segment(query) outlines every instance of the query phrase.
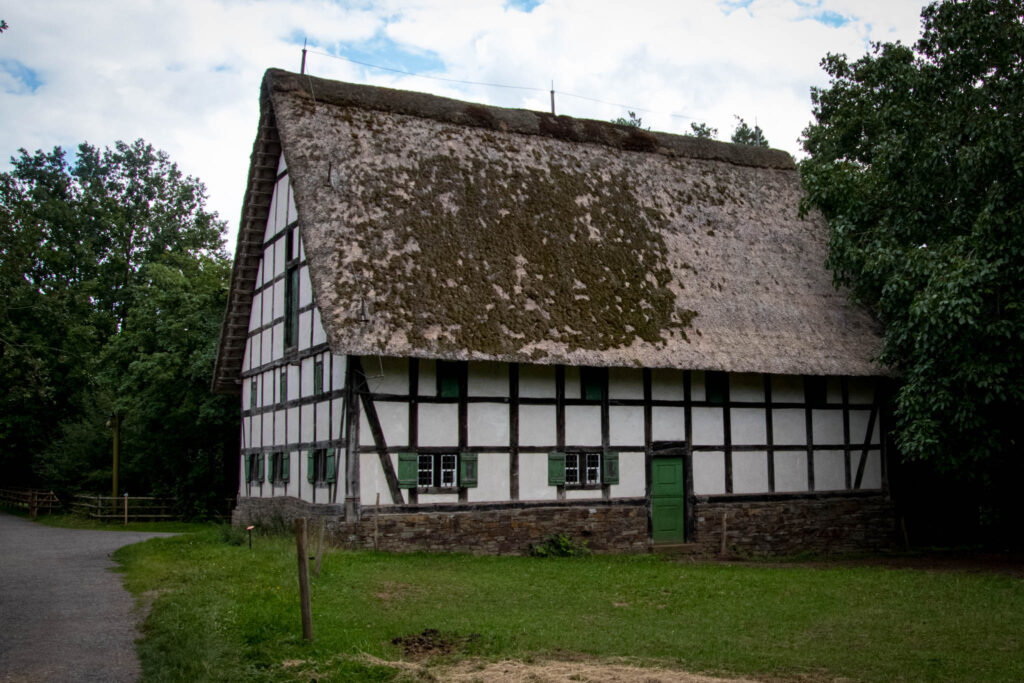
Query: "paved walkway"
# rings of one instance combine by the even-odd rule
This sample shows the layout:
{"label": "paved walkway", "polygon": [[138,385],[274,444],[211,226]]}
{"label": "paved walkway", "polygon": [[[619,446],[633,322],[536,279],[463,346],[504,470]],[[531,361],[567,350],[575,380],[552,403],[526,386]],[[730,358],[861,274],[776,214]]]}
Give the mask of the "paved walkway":
{"label": "paved walkway", "polygon": [[0,512],[0,682],[81,681],[126,682],[138,680],[140,670],[134,647],[138,633],[133,598],[123,587],[120,576],[110,571],[115,565],[109,555],[119,547],[166,534],[52,528]]}

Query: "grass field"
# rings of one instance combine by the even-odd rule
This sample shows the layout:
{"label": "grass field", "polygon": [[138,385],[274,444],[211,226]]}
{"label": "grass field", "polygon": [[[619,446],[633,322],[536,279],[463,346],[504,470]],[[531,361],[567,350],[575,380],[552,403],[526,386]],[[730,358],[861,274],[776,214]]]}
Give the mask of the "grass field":
{"label": "grass field", "polygon": [[[862,567],[826,568],[698,564],[648,556],[599,556],[553,559],[331,551],[324,556],[321,576],[312,580],[314,643],[301,642],[295,547],[290,537],[255,537],[252,551],[228,529],[207,528],[202,531],[126,547],[117,552],[128,588],[152,605],[139,649],[146,680],[391,680],[409,675],[366,656],[392,662],[417,657],[430,669],[466,659],[616,659],[689,671],[808,680],[1024,680],[1024,581],[1007,575]],[[408,650],[391,641],[405,636]]]}

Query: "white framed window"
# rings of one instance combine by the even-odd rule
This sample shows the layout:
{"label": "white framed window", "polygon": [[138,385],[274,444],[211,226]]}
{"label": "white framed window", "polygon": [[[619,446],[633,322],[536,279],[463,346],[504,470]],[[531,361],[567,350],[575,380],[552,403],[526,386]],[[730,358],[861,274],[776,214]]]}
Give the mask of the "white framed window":
{"label": "white framed window", "polygon": [[548,485],[570,488],[586,488],[619,483],[618,453],[583,449],[566,452],[549,452],[548,457]]}
{"label": "white framed window", "polygon": [[424,453],[398,453],[398,473],[399,485],[404,488],[435,489],[445,489],[456,490],[460,488],[475,487],[477,483],[477,454],[469,452],[458,453],[453,452]]}

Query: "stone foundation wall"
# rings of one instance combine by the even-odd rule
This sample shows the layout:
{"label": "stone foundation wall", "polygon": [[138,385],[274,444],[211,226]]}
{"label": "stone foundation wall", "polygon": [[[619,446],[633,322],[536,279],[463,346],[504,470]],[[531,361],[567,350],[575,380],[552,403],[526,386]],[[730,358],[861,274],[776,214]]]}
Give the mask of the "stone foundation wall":
{"label": "stone foundation wall", "polygon": [[894,508],[889,495],[874,492],[870,494],[830,494],[768,497],[754,496],[713,497],[698,499],[695,508],[695,542],[708,552],[720,552],[722,535],[722,518],[726,515],[726,547],[729,552],[747,554],[790,554],[804,551],[837,553],[890,549],[896,544],[896,526]]}
{"label": "stone foundation wall", "polygon": [[[296,517],[325,517],[327,537],[333,545],[351,549],[378,549],[390,551],[414,551],[469,552],[479,554],[526,554],[530,546],[552,534],[564,533],[583,541],[595,552],[644,552],[650,549],[647,502],[640,498],[610,501],[575,501],[382,507],[377,515],[372,507],[364,508],[360,522],[345,522],[343,505],[311,504],[293,497],[259,498],[241,497],[233,513],[233,523],[289,531]],[[726,516],[726,551],[737,554],[790,554],[800,552],[850,552],[886,549],[896,545],[895,509],[886,493],[866,494],[832,494],[700,497],[694,504],[695,535],[687,543],[691,552],[717,555],[721,550],[722,518]]]}
{"label": "stone foundation wall", "polygon": [[416,551],[469,552],[477,554],[527,554],[530,546],[552,534],[563,533],[587,542],[589,548],[597,552],[643,552],[648,549],[647,510],[644,499],[547,503],[516,503],[434,506],[412,509],[382,507],[377,515],[372,507],[363,509],[361,521],[354,523],[345,522],[342,505],[314,505],[292,497],[272,498],[240,498],[233,515],[233,523],[237,525],[254,524],[270,528],[290,529],[295,517],[325,517],[327,535],[333,545],[351,549],[378,549],[390,551]]}

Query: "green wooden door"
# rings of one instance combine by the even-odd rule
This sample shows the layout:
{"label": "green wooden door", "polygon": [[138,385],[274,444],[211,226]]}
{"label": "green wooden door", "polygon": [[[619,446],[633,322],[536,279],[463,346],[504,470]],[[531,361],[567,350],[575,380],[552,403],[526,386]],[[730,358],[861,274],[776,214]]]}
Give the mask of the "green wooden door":
{"label": "green wooden door", "polygon": [[682,457],[661,457],[652,459],[652,500],[651,505],[653,542],[658,543],[684,541],[684,498],[683,461]]}

